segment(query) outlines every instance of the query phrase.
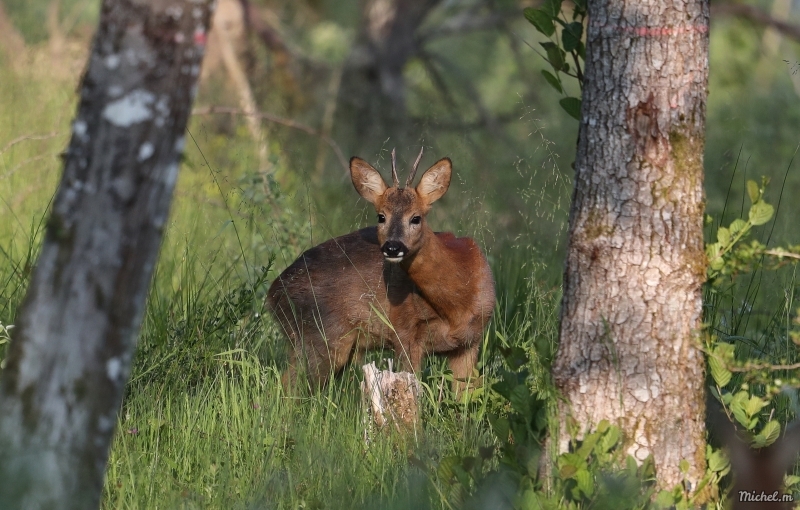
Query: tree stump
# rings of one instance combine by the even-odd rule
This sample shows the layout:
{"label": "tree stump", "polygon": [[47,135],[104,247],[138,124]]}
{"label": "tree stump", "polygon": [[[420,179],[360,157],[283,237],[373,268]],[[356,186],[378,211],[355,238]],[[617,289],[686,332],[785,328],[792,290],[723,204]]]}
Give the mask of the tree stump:
{"label": "tree stump", "polygon": [[363,403],[367,411],[367,421],[365,431],[365,440],[369,441],[369,432],[373,427],[379,430],[395,430],[401,433],[407,433],[415,430],[419,418],[418,401],[420,390],[420,384],[413,373],[405,372],[393,372],[391,362],[387,371],[380,371],[373,362],[362,366],[365,376],[361,386]]}

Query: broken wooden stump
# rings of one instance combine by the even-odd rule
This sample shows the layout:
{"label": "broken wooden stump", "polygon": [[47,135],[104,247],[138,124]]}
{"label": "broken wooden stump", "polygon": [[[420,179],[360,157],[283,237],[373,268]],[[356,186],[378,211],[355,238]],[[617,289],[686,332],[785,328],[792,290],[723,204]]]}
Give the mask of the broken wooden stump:
{"label": "broken wooden stump", "polygon": [[367,410],[367,421],[365,432],[365,439],[369,441],[369,430],[374,427],[378,430],[395,430],[401,433],[415,431],[419,417],[418,400],[421,388],[419,382],[413,373],[405,372],[393,372],[391,362],[387,371],[379,371],[374,362],[362,366],[364,373],[364,380],[361,384],[362,398],[364,405]]}

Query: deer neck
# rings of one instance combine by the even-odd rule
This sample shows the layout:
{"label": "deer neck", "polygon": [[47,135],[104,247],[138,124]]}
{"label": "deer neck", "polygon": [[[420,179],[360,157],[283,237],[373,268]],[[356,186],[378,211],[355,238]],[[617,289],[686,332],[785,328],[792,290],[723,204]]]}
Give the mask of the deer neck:
{"label": "deer neck", "polygon": [[420,293],[441,316],[452,320],[459,311],[470,306],[473,295],[468,289],[470,282],[469,268],[465,267],[465,254],[460,254],[446,245],[432,230],[428,230],[425,235],[425,239],[421,249],[413,256],[401,263]]}

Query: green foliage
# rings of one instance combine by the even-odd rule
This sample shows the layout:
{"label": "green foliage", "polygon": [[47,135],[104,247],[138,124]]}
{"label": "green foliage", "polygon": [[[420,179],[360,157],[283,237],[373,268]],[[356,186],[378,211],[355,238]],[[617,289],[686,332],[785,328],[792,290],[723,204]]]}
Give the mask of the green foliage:
{"label": "green foliage", "polygon": [[3,355],[6,347],[10,340],[10,335],[9,331],[15,326],[11,325],[5,325],[0,321],[0,369],[5,368],[5,359]]}
{"label": "green foliage", "polygon": [[[796,348],[786,349],[780,358],[774,355],[775,349],[782,344],[774,341],[763,348],[747,350],[742,336],[729,335],[723,338],[722,331],[718,326],[705,334],[704,348],[707,356],[712,385],[712,393],[722,405],[728,417],[749,434],[751,447],[763,448],[772,444],[781,436],[781,424],[789,421],[791,414],[786,405],[785,389],[800,385],[800,379],[797,372],[800,366],[796,361],[800,357]],[[708,306],[706,320],[714,327],[719,321],[715,307],[724,295],[732,293],[737,279],[750,276],[758,271],[779,269],[789,262],[796,263],[800,256],[798,247],[768,249],[765,244],[757,240],[745,241],[755,227],[765,225],[774,217],[774,207],[763,199],[768,179],[762,179],[761,185],[749,179],[745,188],[751,205],[747,213],[747,219],[736,218],[726,227],[717,227],[716,242],[706,244],[706,253],[709,261],[708,272],[707,300],[712,306]],[[718,470],[723,477],[725,473],[719,451],[709,458],[709,470]],[[799,339],[798,330],[786,324],[783,339]],[[786,489],[797,492],[799,479],[789,476]],[[798,324],[799,309],[793,323]],[[782,342],[787,348],[791,342]]]}
{"label": "green foliage", "polygon": [[[583,75],[581,62],[585,61],[585,45],[583,41],[584,29],[587,18],[586,2],[580,1],[574,3],[571,22],[562,13],[562,0],[547,0],[538,8],[526,8],[523,12],[526,19],[542,34],[551,40],[540,43],[546,54],[545,59],[551,66],[555,74],[542,70],[545,80],[559,93],[564,94],[564,88],[561,78],[561,73],[576,78],[582,87],[583,81]],[[580,121],[581,99],[574,97],[565,97],[559,101],[560,106],[573,118]],[[567,62],[567,56],[571,56],[574,68]],[[560,39],[558,35],[557,27],[560,27]]]}
{"label": "green foliage", "polygon": [[[453,456],[443,459],[439,466],[439,478],[457,489],[462,508],[480,508],[501,486],[503,495],[509,502],[508,508],[531,509],[554,508],[664,508],[676,505],[680,508],[689,508],[686,496],[681,493],[659,495],[659,500],[667,503],[653,506],[651,501],[654,469],[651,459],[640,466],[631,456],[625,457],[621,449],[622,430],[603,421],[580,441],[573,441],[569,452],[556,456],[551,473],[549,466],[541,464],[545,438],[548,432],[548,400],[544,393],[532,390],[529,367],[533,365],[525,349],[518,346],[508,348],[500,346],[498,350],[502,355],[502,365],[496,369],[496,382],[492,384],[489,399],[492,404],[487,416],[497,441],[493,447],[479,449],[479,456]],[[543,476],[550,478],[551,490],[545,491]]]}
{"label": "green foliage", "polygon": [[717,231],[717,242],[708,244],[706,248],[709,270],[708,278],[711,283],[719,284],[724,281],[720,277],[731,276],[744,272],[752,271],[755,265],[761,264],[765,256],[775,256],[779,264],[784,262],[787,257],[800,257],[800,247],[790,247],[786,249],[768,250],[764,244],[756,240],[748,244],[742,243],[754,226],[764,225],[772,219],[774,212],[774,207],[764,201],[763,194],[767,183],[767,179],[762,179],[761,187],[753,180],[747,181],[747,192],[751,202],[747,220],[739,218],[733,220],[728,227],[719,227]]}

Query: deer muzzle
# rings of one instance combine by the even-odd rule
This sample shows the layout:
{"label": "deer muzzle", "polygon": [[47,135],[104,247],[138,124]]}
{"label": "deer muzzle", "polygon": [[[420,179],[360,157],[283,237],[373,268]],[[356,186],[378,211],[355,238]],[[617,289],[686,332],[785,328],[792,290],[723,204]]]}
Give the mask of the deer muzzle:
{"label": "deer muzzle", "polygon": [[386,261],[395,263],[401,262],[408,253],[407,247],[400,241],[389,240],[384,243],[381,249]]}

